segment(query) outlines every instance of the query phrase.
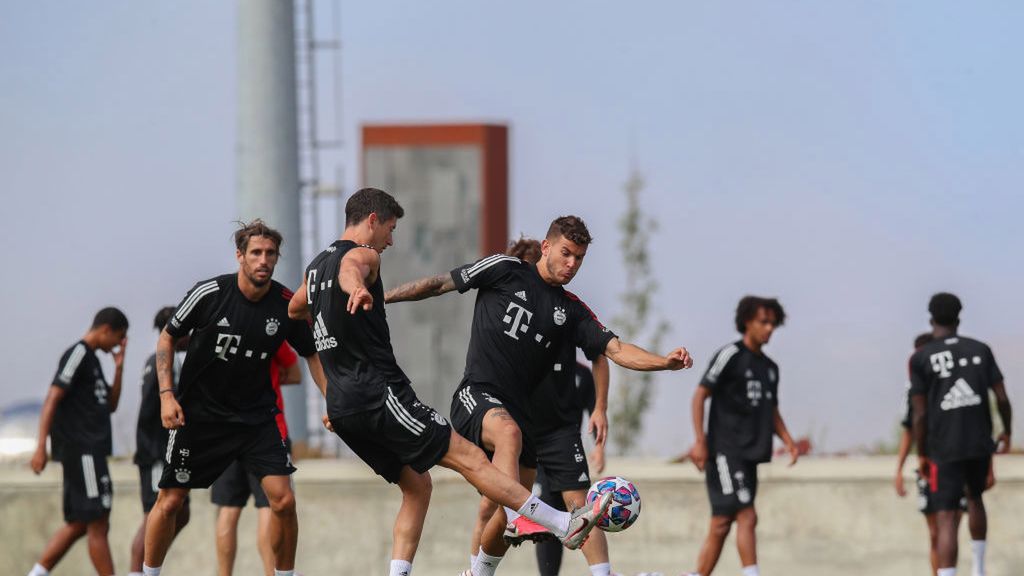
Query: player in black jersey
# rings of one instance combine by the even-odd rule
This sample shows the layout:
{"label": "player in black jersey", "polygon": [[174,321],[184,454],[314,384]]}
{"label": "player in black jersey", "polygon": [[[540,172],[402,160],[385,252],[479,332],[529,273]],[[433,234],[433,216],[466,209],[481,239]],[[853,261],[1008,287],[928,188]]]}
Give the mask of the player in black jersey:
{"label": "player in black jersey", "polygon": [[[679,348],[662,357],[622,341],[601,324],[584,302],[564,288],[579,271],[592,238],[583,221],[575,216],[563,216],[552,221],[542,245],[542,256],[536,266],[500,253],[456,268],[452,272],[411,282],[388,292],[387,302],[419,300],[457,290],[461,293],[478,289],[465,374],[453,398],[451,413],[455,429],[491,454],[494,464],[511,477],[532,486],[536,457],[530,437],[523,433],[525,419],[524,410],[528,397],[554,365],[557,356],[566,345],[581,348],[591,358],[602,353],[621,366],[637,370],[676,370],[693,365],[685,348]],[[472,568],[473,576],[491,576],[507,549],[503,536],[508,520],[516,521],[515,511],[498,509],[484,530],[481,549]]]}
{"label": "player in black jersey", "polygon": [[[536,445],[537,469],[535,487],[540,487],[540,498],[557,509],[573,508],[582,504],[591,483],[588,459],[585,455],[580,430],[584,411],[590,414],[587,431],[594,436],[595,445],[591,458],[599,475],[603,470],[605,442],[608,428],[607,411],[609,368],[607,357],[600,355],[593,359],[593,370],[576,361],[576,348],[567,345],[549,373],[533,392],[528,403],[529,420],[527,434]],[[535,552],[541,576],[557,576],[561,565],[562,547],[550,540],[550,533],[532,535],[524,517],[505,531],[506,540],[514,545],[523,539],[536,540]],[[606,538],[602,530],[592,534],[582,549],[593,576],[607,576],[611,573]],[[509,246],[506,254],[535,265],[543,255],[540,241],[523,237]],[[494,512],[496,507],[483,497],[470,555],[476,556],[484,526]]]}
{"label": "player in black jersey", "polygon": [[[51,538],[29,576],[46,576],[79,538],[87,534],[90,558],[97,573],[104,575],[114,574],[114,569],[107,537],[112,496],[112,486],[106,459],[111,453],[111,414],[117,409],[121,392],[123,363],[127,341],[128,319],[119,309],[110,307],[98,311],[88,332],[63,354],[43,405],[40,416],[37,448],[29,464],[35,474],[41,473],[47,465],[46,439],[49,434],[54,460],[63,463],[63,507],[65,523]],[[115,367],[113,382],[108,385],[96,354],[96,349],[112,354]]]}
{"label": "player in black jersey", "polygon": [[[920,348],[910,359],[911,393],[914,435],[918,450],[920,473],[929,480],[937,522],[938,576],[956,575],[959,501],[965,493],[970,503],[977,508],[977,518],[971,520],[977,529],[972,537],[979,538],[974,545],[976,560],[984,555],[987,519],[982,497],[993,453],[998,445],[994,442],[990,408],[988,403],[989,391],[994,392],[1004,431],[999,437],[998,452],[1009,451],[1012,413],[1001,373],[990,348],[980,341],[958,335],[959,315],[962,308],[960,300],[952,293],[934,294],[929,303],[934,340]],[[984,574],[983,562],[979,569],[976,563],[975,573]]]}
{"label": "player in black jersey", "polygon": [[[156,356],[162,423],[170,432],[158,498],[147,523],[144,574],[157,576],[175,532],[176,516],[191,488],[207,488],[231,462],[238,460],[260,480],[273,512],[270,527],[277,573],[287,576],[293,575],[298,524],[289,476],[295,469],[274,418],[278,410],[270,376],[271,358],[285,340],[306,359],[314,380],[323,391],[325,383],[310,328],[306,322],[289,320],[287,308],[292,292],[272,279],[282,235],[257,219],[234,233],[238,271],[197,283],[184,298],[160,336]],[[171,363],[176,340],[188,335],[190,339],[178,386],[174,387]]]}
{"label": "player in black jersey", "polygon": [[[156,354],[154,353],[146,360],[141,383],[141,399],[136,432],[136,450],[133,460],[139,469],[140,483],[140,495],[144,516],[131,545],[130,570],[129,576],[141,575],[144,555],[145,527],[150,511],[155,503],[159,489],[158,484],[163,472],[168,433],[162,424],[160,414],[160,403],[156,365]],[[154,319],[154,328],[159,331],[163,330],[176,310],[173,306],[160,308]],[[188,523],[190,516],[189,502],[186,500],[177,516],[175,535]],[[177,352],[182,353],[187,349],[188,337],[178,340],[176,348]],[[180,371],[177,358],[172,367],[175,382]]]}
{"label": "player in black jersey", "polygon": [[396,519],[390,573],[394,576],[410,572],[430,499],[431,483],[428,471],[436,463],[459,472],[482,493],[497,502],[516,509],[556,533],[567,547],[578,548],[593,528],[595,519],[607,508],[611,498],[603,498],[592,507],[570,514],[554,510],[488,462],[483,452],[454,431],[439,413],[419,401],[395,358],[386,317],[380,255],[392,242],[392,234],[404,211],[394,198],[379,189],[365,188],[355,193],[346,203],[346,227],[341,238],[316,257],[307,268],[304,283],[288,308],[292,318],[311,318],[317,345],[329,384],[326,397],[329,420],[334,432],[375,472],[400,488],[404,497]]}
{"label": "player in black jersey", "polygon": [[[694,394],[692,402],[692,423],[696,441],[690,455],[697,468],[705,473],[712,514],[708,534],[700,550],[695,575],[710,576],[719,558],[725,539],[734,521],[737,525],[737,546],[744,576],[758,576],[756,545],[757,514],[754,506],[757,490],[757,465],[771,460],[773,433],[782,439],[790,455],[790,466],[796,463],[799,452],[788,431],[778,407],[779,370],[777,364],[764,354],[763,348],[769,341],[775,329],[785,322],[785,311],[776,299],[746,296],[739,302],[735,317],[735,328],[743,335],[742,339],[723,348],[717,352]],[[705,402],[709,397],[711,401],[706,435],[704,429]]]}

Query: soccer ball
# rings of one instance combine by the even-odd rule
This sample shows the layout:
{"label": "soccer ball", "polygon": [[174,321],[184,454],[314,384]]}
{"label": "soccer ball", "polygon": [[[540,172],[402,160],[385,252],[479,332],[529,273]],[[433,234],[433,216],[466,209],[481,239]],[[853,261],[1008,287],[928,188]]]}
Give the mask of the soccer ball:
{"label": "soccer ball", "polygon": [[635,486],[626,479],[616,476],[602,478],[595,482],[590,488],[587,494],[587,503],[591,504],[600,498],[602,494],[608,492],[612,493],[612,501],[605,514],[599,518],[598,527],[607,532],[618,532],[630,527],[638,519],[641,508],[641,502],[639,493]]}

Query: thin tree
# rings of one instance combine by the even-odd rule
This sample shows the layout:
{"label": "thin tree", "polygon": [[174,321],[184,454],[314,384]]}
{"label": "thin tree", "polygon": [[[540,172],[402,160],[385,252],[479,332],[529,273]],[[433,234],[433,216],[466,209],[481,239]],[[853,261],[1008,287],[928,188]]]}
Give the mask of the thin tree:
{"label": "thin tree", "polygon": [[[657,230],[657,222],[641,205],[641,194],[645,187],[644,178],[634,166],[624,187],[627,206],[618,223],[622,236],[620,242],[626,281],[625,291],[622,297],[623,308],[613,320],[615,329],[623,341],[640,343],[649,350],[660,350],[662,338],[670,327],[667,321],[652,317],[652,300],[659,287],[651,271],[649,245],[651,234]],[[631,371],[616,367],[613,400],[610,407],[610,437],[614,453],[627,454],[633,450],[643,431],[643,417],[650,407],[652,392],[653,373]]]}

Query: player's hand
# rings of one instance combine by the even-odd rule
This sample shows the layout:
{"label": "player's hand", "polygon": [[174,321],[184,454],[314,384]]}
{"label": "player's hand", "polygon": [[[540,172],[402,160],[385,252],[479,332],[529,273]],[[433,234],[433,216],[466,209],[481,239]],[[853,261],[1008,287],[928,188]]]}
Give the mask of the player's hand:
{"label": "player's hand", "polygon": [[1001,454],[1005,454],[1010,452],[1011,444],[1011,438],[1009,434],[1003,432],[998,436],[997,441],[997,446],[996,453]]}
{"label": "player's hand", "polygon": [[901,471],[898,471],[893,480],[894,487],[897,494],[901,498],[906,496],[906,491],[904,483],[904,479]]}
{"label": "player's hand", "polygon": [[596,444],[600,446],[604,445],[607,439],[608,422],[605,410],[599,410],[592,413],[589,420],[588,429],[588,433],[594,437]]}
{"label": "player's hand", "polygon": [[797,462],[800,455],[799,451],[799,447],[793,442],[791,442],[785,446],[790,455],[790,461],[788,465],[790,467],[794,466]]}
{"label": "player's hand", "polygon": [[668,367],[671,370],[687,369],[693,366],[693,360],[686,349],[681,347],[674,350],[667,355]]}
{"label": "player's hand", "polygon": [[596,471],[597,475],[604,472],[606,462],[604,445],[599,443],[589,455],[591,468]]}
{"label": "player's hand", "polygon": [[30,462],[31,470],[37,475],[41,473],[46,467],[48,459],[45,446],[42,446],[36,450]]}
{"label": "player's hand", "polygon": [[706,441],[704,442],[696,442],[690,451],[690,458],[699,471],[703,472],[705,468],[708,456]]}
{"label": "player's hand", "polygon": [[322,419],[323,425],[325,429],[331,432],[335,432],[332,424],[328,416],[323,414]]}
{"label": "player's hand", "polygon": [[125,356],[125,352],[127,343],[127,337],[123,337],[116,350],[112,354],[116,370],[122,368]]}
{"label": "player's hand", "polygon": [[347,311],[351,314],[355,314],[357,310],[361,309],[364,311],[368,311],[372,309],[373,305],[373,298],[369,291],[363,286],[358,286],[349,297],[347,304]]}
{"label": "player's hand", "polygon": [[185,425],[184,414],[180,405],[171,393],[161,395],[161,420],[164,428],[171,430],[175,430]]}

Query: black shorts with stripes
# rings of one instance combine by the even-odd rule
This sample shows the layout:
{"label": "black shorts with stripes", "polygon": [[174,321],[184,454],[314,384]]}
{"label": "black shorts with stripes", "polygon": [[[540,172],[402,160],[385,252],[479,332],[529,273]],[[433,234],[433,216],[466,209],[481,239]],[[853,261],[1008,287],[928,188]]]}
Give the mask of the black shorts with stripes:
{"label": "black shorts with stripes", "polygon": [[740,510],[754,505],[758,486],[757,463],[720,452],[712,452],[709,456],[705,469],[705,479],[713,516],[733,516]]}
{"label": "black shorts with stripes", "polygon": [[262,423],[254,424],[219,422],[190,421],[170,434],[159,488],[208,488],[235,460],[239,461],[246,471],[261,479],[265,476],[288,476],[297,470],[292,463],[291,456],[274,420],[270,419]]}
{"label": "black shorts with stripes", "polygon": [[333,430],[355,454],[388,482],[395,483],[399,481],[402,467],[407,465],[418,473],[426,472],[440,461],[448,451],[451,433],[451,428],[447,421],[432,408],[420,402],[410,385],[387,387],[383,405],[373,409],[344,416],[329,415]]}
{"label": "black shorts with stripes", "polygon": [[112,501],[112,484],[105,455],[99,454],[81,453],[65,448],[61,461],[63,472],[63,506],[64,518],[67,523],[78,522],[87,523],[100,519],[110,513]]}
{"label": "black shorts with stripes", "polygon": [[450,410],[453,426],[457,432],[484,450],[489,459],[494,454],[486,448],[482,439],[484,419],[489,411],[496,408],[504,408],[520,428],[522,439],[522,447],[518,463],[525,468],[537,468],[537,455],[534,443],[529,432],[529,421],[519,408],[505,398],[497,388],[484,384],[464,380],[454,395]]}

